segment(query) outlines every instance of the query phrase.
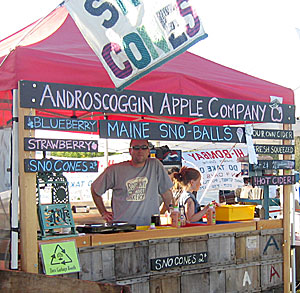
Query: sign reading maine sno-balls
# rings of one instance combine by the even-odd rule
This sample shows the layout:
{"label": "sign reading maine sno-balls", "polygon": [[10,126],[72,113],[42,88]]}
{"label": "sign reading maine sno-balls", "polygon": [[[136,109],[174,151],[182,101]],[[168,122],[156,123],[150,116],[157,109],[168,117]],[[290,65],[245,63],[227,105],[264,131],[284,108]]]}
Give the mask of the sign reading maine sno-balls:
{"label": "sign reading maine sno-balls", "polygon": [[24,168],[25,172],[98,172],[98,161],[80,160],[63,160],[43,159],[24,159]]}
{"label": "sign reading maine sno-balls", "polygon": [[188,0],[166,0],[162,1],[154,0],[101,0],[67,0],[65,5],[80,31],[88,43],[100,60],[111,78],[116,87],[123,88],[135,81],[172,58],[183,52],[200,40],[208,37],[205,33],[201,22],[195,10]]}
{"label": "sign reading maine sno-balls", "polygon": [[245,143],[244,128],[238,127],[225,127],[182,124],[155,123],[143,122],[113,121],[110,120],[99,121],[100,138],[135,139],[144,139],[178,141],[195,141],[208,142]]}
{"label": "sign reading maine sno-balls", "polygon": [[58,118],[54,118],[35,116],[24,116],[25,120],[24,127],[26,129],[36,129],[47,130],[64,131],[68,131],[93,132],[97,132],[98,128],[98,124],[96,120],[86,120],[74,119]]}
{"label": "sign reading maine sno-balls", "polygon": [[295,167],[295,160],[258,160],[258,163],[256,164],[250,164],[250,166],[251,170],[255,171],[256,170],[269,170],[288,169],[294,169]]}
{"label": "sign reading maine sno-balls", "polygon": [[44,109],[58,109],[78,111],[101,112],[117,114],[130,114],[148,116],[187,117],[197,119],[215,119],[259,122],[282,123],[290,124],[295,123],[295,106],[291,105],[281,104],[277,107],[271,107],[269,103],[228,99],[224,99],[216,97],[206,97],[182,95],[167,93],[148,92],[123,90],[122,92],[118,92],[113,89],[62,84],[25,81],[21,81],[19,85],[21,98],[20,99],[21,107],[27,108]]}
{"label": "sign reading maine sno-balls", "polygon": [[281,176],[255,176],[251,177],[251,184],[254,186],[277,185],[289,185],[294,184],[296,183],[296,179],[295,175],[283,175]]}
{"label": "sign reading maine sno-balls", "polygon": [[78,152],[98,152],[98,140],[83,140],[61,139],[36,138],[31,137],[29,138],[24,138],[24,151],[55,151]]}
{"label": "sign reading maine sno-balls", "polygon": [[294,154],[294,145],[263,145],[255,144],[254,146],[256,154]]}

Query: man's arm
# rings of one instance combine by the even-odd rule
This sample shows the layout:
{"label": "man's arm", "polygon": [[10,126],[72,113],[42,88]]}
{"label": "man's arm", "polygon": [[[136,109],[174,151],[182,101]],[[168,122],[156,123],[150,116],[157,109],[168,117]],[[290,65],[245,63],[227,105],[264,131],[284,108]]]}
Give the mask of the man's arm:
{"label": "man's arm", "polygon": [[108,212],[105,207],[102,197],[103,196],[98,196],[95,192],[93,188],[91,188],[91,193],[96,206],[99,212],[106,222],[112,222],[113,220],[113,214],[112,212]]}
{"label": "man's arm", "polygon": [[169,211],[169,206],[171,203],[174,207],[174,204],[173,195],[171,189],[167,190],[164,194],[161,195],[164,202],[165,209]]}

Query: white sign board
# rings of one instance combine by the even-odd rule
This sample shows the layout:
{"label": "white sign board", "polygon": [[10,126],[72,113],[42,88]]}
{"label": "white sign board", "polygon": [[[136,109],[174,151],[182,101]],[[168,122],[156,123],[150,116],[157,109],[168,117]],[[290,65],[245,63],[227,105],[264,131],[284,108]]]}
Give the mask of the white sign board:
{"label": "white sign board", "polygon": [[[241,175],[241,163],[237,162],[237,158],[247,156],[247,148],[233,148],[232,150],[220,148],[205,150],[200,150],[192,152],[183,152],[183,165],[197,169],[201,172],[202,178],[202,184],[196,198],[200,200],[207,186],[210,184],[208,191],[201,202],[203,204],[213,200],[219,200],[219,190],[235,190],[235,189],[243,186],[243,179]],[[213,177],[216,172],[215,178]]]}
{"label": "white sign board", "polygon": [[100,1],[98,0],[67,0],[65,5],[85,39],[98,57],[107,71],[116,87],[120,89],[124,88],[135,81],[172,58],[183,52],[197,42],[207,37],[200,20],[194,8],[190,5],[189,0],[113,0]]}

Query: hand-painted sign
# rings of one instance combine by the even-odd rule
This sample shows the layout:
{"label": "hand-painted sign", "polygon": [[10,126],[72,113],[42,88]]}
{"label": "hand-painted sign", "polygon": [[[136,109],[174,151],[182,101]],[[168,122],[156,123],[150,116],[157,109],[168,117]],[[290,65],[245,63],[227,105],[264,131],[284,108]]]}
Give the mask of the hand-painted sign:
{"label": "hand-painted sign", "polygon": [[98,152],[98,140],[82,140],[60,139],[35,138],[32,137],[30,138],[24,138],[24,151],[55,151],[78,152]]}
{"label": "hand-painted sign", "polygon": [[119,93],[113,89],[52,83],[25,81],[21,81],[19,85],[21,98],[20,100],[21,106],[25,108],[46,109],[58,109],[79,111],[98,112],[117,114],[130,114],[148,116],[188,117],[198,119],[215,119],[245,121],[257,122],[286,123],[290,124],[295,123],[295,106],[291,105],[281,104],[277,108],[271,107],[269,103],[226,99],[215,97],[208,97],[181,95],[176,94],[125,90]]}
{"label": "hand-painted sign", "polygon": [[294,138],[294,134],[292,130],[279,130],[261,129],[253,129],[252,139],[274,139],[289,140],[293,140]]}
{"label": "hand-painted sign", "polygon": [[24,159],[24,166],[25,172],[98,172],[98,161],[78,160],[63,160],[43,159]]}
{"label": "hand-painted sign", "polygon": [[295,175],[283,175],[281,176],[255,176],[251,177],[251,183],[253,186],[257,186],[276,185],[291,185],[296,183],[296,180]]}
{"label": "hand-painted sign", "polygon": [[[197,194],[197,200],[201,200],[201,204],[206,204],[213,200],[219,200],[219,190],[234,190],[243,186],[243,179],[241,175],[241,163],[238,162],[238,158],[245,157],[247,154],[247,147],[240,148],[238,147],[233,149],[215,148],[203,149],[191,152],[183,152],[183,165],[197,169],[201,172],[202,178],[202,184]],[[214,177],[214,172],[217,175]],[[205,193],[205,197],[203,197]]]}
{"label": "hand-painted sign", "polygon": [[180,141],[191,141],[208,142],[245,143],[244,128],[238,127],[225,127],[182,124],[155,123],[143,122],[113,121],[111,120],[104,120],[99,122],[100,138],[134,139],[148,139],[157,140]]}
{"label": "hand-painted sign", "polygon": [[288,169],[294,169],[295,167],[295,160],[258,160],[258,164],[250,164],[250,168],[252,171],[259,170],[269,170]]}
{"label": "hand-painted sign", "polygon": [[56,243],[46,243],[40,244],[40,248],[44,273],[47,275],[53,275],[66,274],[71,273],[80,272],[80,267],[76,245],[75,240],[71,241],[67,241]]}
{"label": "hand-painted sign", "polygon": [[261,145],[255,144],[254,146],[256,154],[294,154],[294,145]]}
{"label": "hand-painted sign", "polygon": [[169,0],[159,1],[133,0],[129,1],[117,0],[102,1],[90,0],[71,0],[65,1],[65,5],[87,42],[94,51],[102,63],[117,88],[124,88],[130,84],[164,63],[182,53],[198,41],[207,37],[205,33],[201,22],[195,10],[191,5],[188,0]]}
{"label": "hand-painted sign", "polygon": [[152,271],[158,271],[172,268],[182,266],[187,266],[205,263],[207,263],[208,259],[208,252],[202,252],[200,253],[195,253],[183,255],[172,256],[160,258],[152,259],[150,260],[151,268]]}
{"label": "hand-painted sign", "polygon": [[64,131],[68,131],[93,132],[97,132],[98,128],[98,124],[96,120],[86,120],[74,119],[56,118],[52,118],[36,116],[25,116],[24,129],[38,129],[47,130]]}

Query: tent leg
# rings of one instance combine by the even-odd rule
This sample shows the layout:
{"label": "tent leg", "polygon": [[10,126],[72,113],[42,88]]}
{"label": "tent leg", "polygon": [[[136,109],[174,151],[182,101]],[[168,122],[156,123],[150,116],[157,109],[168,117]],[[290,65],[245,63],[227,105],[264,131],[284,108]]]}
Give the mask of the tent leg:
{"label": "tent leg", "polygon": [[292,276],[292,292],[295,293],[296,293],[296,258],[295,239],[295,196],[295,186],[293,186],[292,193],[292,197],[291,210],[292,214],[291,216],[292,220],[291,229],[291,248],[292,246],[291,253],[291,258]]}
{"label": "tent leg", "polygon": [[[283,185],[283,200],[284,198],[283,207],[283,226],[284,230],[283,245],[283,269],[284,291],[285,293],[290,292],[291,286],[290,274],[291,264],[291,241],[290,237],[291,233],[290,228],[291,230],[290,219],[290,204],[291,192],[292,188],[291,185]],[[291,130],[291,124],[283,124],[283,130]],[[291,154],[284,154],[283,157],[284,160],[291,160]],[[285,175],[291,175],[291,170],[284,170],[283,173]],[[283,144],[286,145],[291,145],[291,141],[285,140],[284,139]]]}
{"label": "tent leg", "polygon": [[18,176],[19,172],[18,163],[18,108],[18,90],[14,89],[13,92],[13,109],[12,132],[12,186],[11,209],[11,260],[10,269],[18,269],[18,184]]}
{"label": "tent leg", "polygon": [[[104,143],[104,160],[105,166],[103,167],[107,168],[108,166],[108,140],[109,139],[105,138]],[[106,191],[105,195],[105,199],[104,200],[106,204],[109,200],[109,191]]]}

